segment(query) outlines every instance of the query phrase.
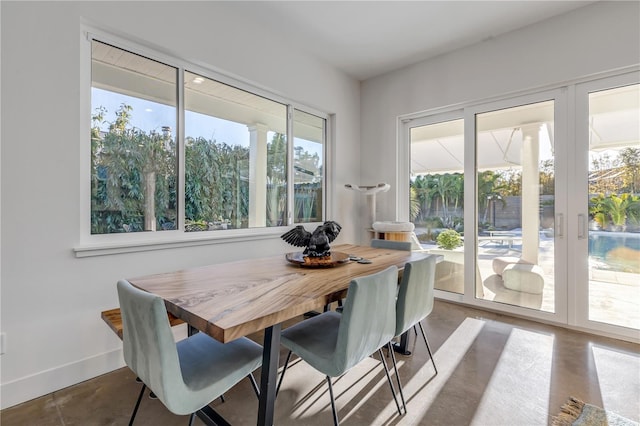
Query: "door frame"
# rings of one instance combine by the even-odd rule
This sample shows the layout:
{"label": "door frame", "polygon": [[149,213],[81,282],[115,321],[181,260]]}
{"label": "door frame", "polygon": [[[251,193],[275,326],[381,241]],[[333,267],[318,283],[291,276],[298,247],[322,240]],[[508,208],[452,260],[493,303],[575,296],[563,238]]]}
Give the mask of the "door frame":
{"label": "door frame", "polygon": [[555,181],[554,204],[555,213],[554,238],[554,312],[549,312],[475,298],[475,261],[477,257],[477,238],[465,240],[465,289],[464,302],[488,309],[558,323],[567,323],[567,264],[566,260],[567,246],[566,227],[567,195],[566,188],[567,168],[558,166],[567,161],[567,89],[559,88],[478,104],[465,109],[465,140],[473,143],[466,142],[465,158],[474,158],[473,162],[465,161],[465,176],[472,176],[472,186],[468,191],[465,184],[465,206],[472,205],[474,211],[468,213],[465,207],[465,223],[472,224],[472,235],[477,236],[477,206],[476,133],[476,115],[487,112],[517,107],[525,105],[549,101],[554,101],[554,177]]}
{"label": "door frame", "polygon": [[[575,249],[570,251],[568,261],[572,275],[569,282],[569,309],[568,324],[573,327],[633,341],[640,342],[640,330],[616,325],[589,320],[589,307],[588,222],[588,187],[589,162],[588,158],[589,146],[589,93],[601,91],[640,83],[640,71],[636,70],[612,76],[603,77],[585,82],[578,83],[573,86],[573,99],[575,115],[572,131],[574,135],[571,156],[573,163],[575,178],[569,182],[569,190],[571,194],[575,194],[568,207],[568,215],[575,220],[575,225],[568,228],[569,238]],[[579,236],[586,235],[585,239]]]}
{"label": "door frame", "polygon": [[[583,125],[588,122],[588,91],[601,90],[632,84],[640,83],[640,66],[631,66],[544,87],[496,97],[482,101],[470,102],[408,114],[397,117],[397,145],[398,163],[396,171],[397,193],[397,221],[409,221],[410,128],[461,118],[465,119],[465,158],[475,158],[475,114],[491,110],[540,101],[554,99],[555,155],[555,168],[556,190],[555,199],[556,231],[555,247],[555,314],[481,300],[475,297],[475,264],[477,245],[475,239],[465,239],[465,279],[463,295],[436,290],[435,294],[438,298],[554,324],[577,330],[640,343],[640,331],[588,320],[588,263],[588,238],[579,240],[578,215],[582,214],[588,217],[587,204],[583,202],[587,197],[588,188],[580,178],[588,173],[588,163],[578,157],[589,150],[579,146],[577,140],[588,140],[588,127]],[[477,235],[477,206],[475,162],[465,161],[465,207],[464,218],[466,231]],[[474,187],[473,191],[466,190],[470,186]]]}
{"label": "door frame", "polygon": [[[554,312],[540,311],[476,298],[475,290],[477,249],[477,201],[476,142],[475,116],[480,113],[524,105],[554,100],[554,122],[555,164],[558,164],[558,156],[566,162],[567,104],[567,88],[558,88],[486,102],[445,110],[434,111],[418,116],[401,118],[399,125],[399,140],[404,142],[398,144],[398,208],[399,220],[409,221],[409,205],[408,201],[410,173],[410,132],[411,128],[460,119],[464,120],[465,157],[464,166],[465,185],[464,194],[464,220],[465,234],[475,238],[464,238],[464,274],[465,278],[463,294],[435,290],[436,297],[443,299],[460,302],[486,309],[558,323],[567,323],[567,271],[566,264],[567,239],[564,233],[556,237],[554,244],[554,276]],[[566,230],[566,187],[567,173],[566,169],[556,167],[555,174],[556,183],[555,202],[555,216],[561,218],[560,230]]]}

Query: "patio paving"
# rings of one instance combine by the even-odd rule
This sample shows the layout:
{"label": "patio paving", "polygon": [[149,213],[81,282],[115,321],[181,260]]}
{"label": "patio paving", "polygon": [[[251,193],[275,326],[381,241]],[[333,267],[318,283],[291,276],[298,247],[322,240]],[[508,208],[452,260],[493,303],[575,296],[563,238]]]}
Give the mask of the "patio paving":
{"label": "patio paving", "polygon": [[[538,265],[543,268],[545,285],[542,294],[534,294],[511,290],[504,287],[501,277],[493,273],[492,262],[497,257],[520,257],[521,246],[510,241],[503,241],[485,238],[479,241],[478,254],[478,270],[483,283],[484,299],[517,306],[549,312],[553,312],[555,308],[554,250],[553,239],[545,236],[541,232]],[[597,269],[591,265],[589,271],[589,320],[640,330],[640,274]],[[448,281],[440,280],[441,285],[436,280],[436,289],[462,293],[461,275],[459,270],[454,278],[453,273]],[[421,244],[427,250],[436,248],[435,244]],[[440,268],[448,268],[452,270],[450,265],[444,265]]]}

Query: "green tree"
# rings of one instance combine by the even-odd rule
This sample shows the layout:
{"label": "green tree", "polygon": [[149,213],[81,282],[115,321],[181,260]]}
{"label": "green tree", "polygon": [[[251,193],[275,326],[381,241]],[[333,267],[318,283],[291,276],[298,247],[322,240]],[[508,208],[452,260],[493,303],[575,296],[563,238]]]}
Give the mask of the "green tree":
{"label": "green tree", "polygon": [[589,194],[598,193],[607,194],[616,193],[622,188],[623,184],[621,176],[622,175],[615,170],[619,167],[619,162],[618,157],[613,158],[606,152],[599,156],[593,156],[589,177]]}
{"label": "green tree", "polygon": [[509,196],[520,196],[522,192],[522,175],[521,170],[509,169],[505,170],[496,171],[494,172],[500,175],[494,185],[501,188],[501,193],[504,197]]}
{"label": "green tree", "polygon": [[459,196],[459,191],[460,185],[457,183],[461,176],[457,174],[450,174],[438,175],[434,180],[434,185],[433,189],[439,198],[441,203],[443,217],[448,218],[449,216],[449,205],[451,201]]}
{"label": "green tree", "polygon": [[500,202],[503,208],[507,205],[504,198],[507,187],[505,183],[504,178],[500,173],[492,170],[489,170],[479,173],[477,185],[478,201],[478,207],[480,211],[484,210],[482,222],[487,223],[488,214],[490,206],[495,209],[495,203]]}
{"label": "green tree", "polygon": [[615,194],[611,194],[607,196],[603,194],[591,198],[589,204],[589,213],[593,218],[603,229],[607,229],[615,231],[624,231],[628,222],[636,226],[640,223],[640,197],[629,193],[619,195]]}
{"label": "green tree", "polygon": [[267,145],[267,214],[268,226],[274,226],[286,224],[285,217],[287,198],[287,148],[286,135],[281,133],[275,133],[271,140]]}
{"label": "green tree", "polygon": [[[132,108],[123,104],[115,113],[114,122],[105,121],[107,111],[103,108],[96,109],[92,117],[91,139],[92,169],[91,179],[92,197],[91,224],[93,233],[104,233],[175,228],[177,217],[176,145],[169,132],[147,133],[131,126]],[[185,176],[184,189],[185,225],[187,231],[214,229],[216,225],[243,227],[248,226],[249,202],[249,148],[199,137],[185,139]],[[267,145],[267,210],[268,226],[284,224],[287,200],[287,143],[285,134],[275,133]],[[299,184],[295,192],[300,194],[302,216],[309,218],[321,211],[322,185],[322,173],[319,156],[300,149],[295,153],[295,162],[313,176],[312,182]]]}
{"label": "green tree", "polygon": [[231,146],[227,144],[200,138],[187,138],[185,146],[185,217],[189,230],[207,230],[210,223],[228,221],[235,227],[241,227],[248,219],[248,171],[249,149],[238,145]]}
{"label": "green tree", "polygon": [[540,182],[541,188],[540,195],[555,195],[555,184],[554,159],[548,159],[541,162],[540,167]]}
{"label": "green tree", "polygon": [[[103,108],[97,108],[92,117],[91,140],[92,167],[91,180],[91,231],[98,234],[129,231],[154,230],[166,223],[171,224],[175,223],[176,215],[175,208],[176,204],[175,179],[176,166],[175,143],[167,131],[163,134],[153,133],[149,134],[130,125],[132,108],[123,103],[115,113],[115,120],[110,123],[105,120],[107,111]],[[108,131],[100,130],[108,123]]]}
{"label": "green tree", "polygon": [[427,215],[429,215],[433,198],[435,193],[433,190],[434,180],[432,175],[418,175],[410,184],[410,188],[414,189],[416,204],[418,205],[415,211],[417,212],[416,218],[420,218],[420,220],[425,220]]}
{"label": "green tree", "polygon": [[624,190],[633,194],[640,194],[640,148],[635,148],[629,147],[620,151],[619,158],[622,165],[622,177]]}
{"label": "green tree", "polygon": [[409,208],[410,220],[411,222],[415,222],[416,218],[417,218],[421,211],[420,207],[420,203],[418,199],[416,189],[412,186],[410,184],[410,210]]}

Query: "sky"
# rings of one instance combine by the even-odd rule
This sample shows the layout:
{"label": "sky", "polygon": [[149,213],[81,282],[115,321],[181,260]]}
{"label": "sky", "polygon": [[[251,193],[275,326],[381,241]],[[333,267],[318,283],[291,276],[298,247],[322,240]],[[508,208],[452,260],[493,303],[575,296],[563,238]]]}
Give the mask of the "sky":
{"label": "sky", "polygon": [[[115,113],[123,102],[133,107],[131,125],[147,132],[155,131],[161,134],[163,126],[169,126],[172,130],[172,134],[175,134],[176,124],[176,108],[163,104],[102,90],[94,87],[92,91],[92,106],[94,110],[99,105],[107,109],[106,121],[110,122],[115,120]],[[238,144],[244,146],[249,146],[249,135],[245,125],[189,111],[185,112],[185,137],[201,137],[231,144]],[[104,123],[103,130],[108,130],[108,123]]]}
{"label": "sky", "polygon": [[[121,104],[125,103],[133,108],[131,120],[132,125],[148,133],[152,131],[162,133],[162,126],[169,126],[175,137],[176,121],[176,108],[171,106],[92,87],[92,112],[99,106],[104,106],[107,111],[105,118],[107,122],[103,125],[102,130],[108,130],[109,122],[115,121],[115,112],[119,109]],[[246,125],[190,111],[185,111],[185,137],[202,137],[231,145],[239,145],[247,148],[250,143],[248,130]],[[304,150],[312,154],[316,152],[321,160],[323,158],[320,144],[295,137],[294,142],[296,146],[302,146]]]}

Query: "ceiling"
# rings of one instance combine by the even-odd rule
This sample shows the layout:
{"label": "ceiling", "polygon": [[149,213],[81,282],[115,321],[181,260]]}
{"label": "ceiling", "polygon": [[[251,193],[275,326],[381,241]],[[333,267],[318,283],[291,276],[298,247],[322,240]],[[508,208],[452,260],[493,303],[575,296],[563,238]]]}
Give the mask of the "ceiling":
{"label": "ceiling", "polygon": [[250,11],[263,27],[297,47],[342,70],[358,80],[363,80],[504,34],[590,4],[595,1],[258,1],[250,3]]}

